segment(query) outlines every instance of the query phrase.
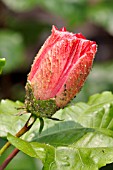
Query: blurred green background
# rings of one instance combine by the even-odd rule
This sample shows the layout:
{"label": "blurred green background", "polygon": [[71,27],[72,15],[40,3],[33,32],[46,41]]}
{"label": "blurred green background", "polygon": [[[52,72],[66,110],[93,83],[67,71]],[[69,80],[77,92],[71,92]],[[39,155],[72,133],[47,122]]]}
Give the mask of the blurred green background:
{"label": "blurred green background", "polygon": [[[3,73],[0,77],[0,99],[4,98],[8,98],[12,100],[19,100],[24,101],[25,92],[24,88],[26,81],[27,75],[29,72],[31,64],[33,61],[34,57],[47,37],[51,34],[51,26],[55,25],[59,28],[65,26],[68,30],[76,33],[80,32],[88,39],[96,41],[98,45],[98,52],[97,52],[93,68],[90,75],[81,91],[74,100],[79,101],[87,101],[88,97],[92,94],[108,90],[113,92],[113,26],[113,0],[1,0],[0,3],[0,58],[5,57],[6,59],[6,64],[3,70]],[[42,170],[39,167],[40,163],[37,160],[29,158],[29,157],[21,153],[15,159],[18,163],[18,169],[14,160],[6,170],[14,169],[12,170],[32,170]],[[113,165],[112,164],[100,169],[104,170],[108,170],[113,169]],[[0,140],[0,145],[3,145],[4,140]]]}

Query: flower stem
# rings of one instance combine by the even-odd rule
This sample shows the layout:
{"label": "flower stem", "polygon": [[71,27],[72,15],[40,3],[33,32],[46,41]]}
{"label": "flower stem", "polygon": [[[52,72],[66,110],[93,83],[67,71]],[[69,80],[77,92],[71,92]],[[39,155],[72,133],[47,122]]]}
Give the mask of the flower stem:
{"label": "flower stem", "polygon": [[0,167],[0,170],[4,170],[4,169],[9,163],[17,154],[19,151],[16,147],[12,152],[6,159]]}
{"label": "flower stem", "polygon": [[[14,136],[19,137],[21,136],[29,130],[35,121],[36,119],[35,118],[30,116],[30,117],[22,129]],[[8,141],[1,149],[0,152],[0,157],[4,152],[4,151],[12,144]]]}
{"label": "flower stem", "polygon": [[[36,119],[37,118],[35,118],[31,116],[30,117],[22,129],[14,136],[19,137],[21,136],[25,133],[31,128],[34,123]],[[17,148],[13,150],[13,151],[6,159],[0,167],[0,170],[4,170],[4,169],[9,163],[17,154],[19,151]],[[12,144],[9,142],[7,142],[2,148],[0,151],[0,155]]]}
{"label": "flower stem", "polygon": [[6,149],[11,145],[10,142],[8,142],[1,148],[0,153],[0,157]]}

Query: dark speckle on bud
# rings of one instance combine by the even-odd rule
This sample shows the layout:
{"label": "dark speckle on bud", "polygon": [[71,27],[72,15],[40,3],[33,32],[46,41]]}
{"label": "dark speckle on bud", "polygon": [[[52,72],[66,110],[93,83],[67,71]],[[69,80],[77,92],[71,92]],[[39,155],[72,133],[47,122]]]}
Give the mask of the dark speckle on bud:
{"label": "dark speckle on bud", "polygon": [[64,84],[64,89],[66,89],[66,84]]}

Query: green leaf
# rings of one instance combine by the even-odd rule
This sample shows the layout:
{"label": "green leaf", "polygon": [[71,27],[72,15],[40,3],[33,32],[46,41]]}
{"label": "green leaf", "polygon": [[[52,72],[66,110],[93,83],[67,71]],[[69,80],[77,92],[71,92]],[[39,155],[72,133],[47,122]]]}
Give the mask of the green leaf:
{"label": "green leaf", "polygon": [[0,33],[0,57],[4,57],[6,60],[7,61],[5,67],[4,66],[4,71],[5,73],[10,72],[11,72],[18,69],[19,68],[25,67],[25,62],[24,51],[24,47],[23,40],[22,36],[18,33],[8,30],[1,30]]}
{"label": "green leaf", "polygon": [[24,152],[26,152],[26,154],[32,157],[34,157],[42,160],[42,161],[44,165],[44,169],[47,170],[48,170],[51,165],[52,162],[54,162],[55,155],[55,151],[54,147],[53,147],[49,145],[39,143],[35,142],[29,143],[19,138],[17,138],[13,136],[10,134],[8,134],[8,140],[12,142],[10,143],[14,143],[14,145],[18,147],[18,149]]}
{"label": "green leaf", "polygon": [[[6,170],[33,170],[31,169],[36,170],[42,170],[42,162],[39,160],[35,158],[32,158],[25,154],[21,152],[19,152],[16,156],[10,163],[7,167]],[[15,148],[11,146],[11,147],[8,148],[0,157],[0,166],[3,162],[8,156],[12,151],[12,150]],[[6,141],[2,139],[0,139],[0,149]]]}
{"label": "green leaf", "polygon": [[5,64],[5,58],[0,58],[0,75],[2,72],[2,68]]}
{"label": "green leaf", "polygon": [[31,142],[29,143],[21,139],[15,137],[9,134],[8,136],[8,140],[16,147],[28,155],[42,160],[44,166],[43,170],[49,170],[47,169],[54,170],[59,170],[57,169],[66,170],[73,170],[75,169],[80,170],[78,169],[85,170],[97,170],[98,168],[106,165],[106,163],[111,163],[113,160],[113,147],[107,147],[89,148],[78,148],[72,145],[67,147],[65,146],[54,148],[52,146],[35,142]]}
{"label": "green leaf", "polygon": [[[27,148],[24,146],[28,144],[32,145],[32,149],[37,149],[33,145],[38,146],[42,149],[39,145],[39,143],[43,145],[49,146],[51,145],[55,151],[55,155],[56,156],[52,155],[54,160],[51,161],[49,169],[52,170],[56,170],[60,169],[64,170],[75,170],[73,169],[80,170],[97,170],[101,167],[113,162],[113,94],[110,92],[104,92],[101,94],[96,94],[90,97],[88,102],[84,103],[80,102],[75,104],[74,102],[69,105],[65,108],[57,112],[54,116],[64,121],[57,122],[45,118],[45,125],[44,129],[40,135],[38,134],[39,124],[38,120],[27,134],[22,138],[25,140],[18,139],[10,135],[8,138],[11,143],[22,151],[30,156],[36,156],[36,158],[39,158],[31,149],[28,154]],[[36,142],[29,142],[23,140],[34,141]],[[42,161],[45,158],[40,158]],[[23,141],[25,142],[23,146]],[[50,155],[47,157],[50,157],[51,153]],[[44,161],[44,168],[45,169]]]}
{"label": "green leaf", "polygon": [[21,116],[17,115],[20,113],[23,113],[23,110],[18,108],[21,108],[23,105],[24,104],[18,101],[14,102],[9,100],[1,100],[0,107],[0,137],[6,137],[8,132],[10,132],[10,133],[15,135],[19,130],[23,127],[30,115],[31,114],[25,114]]}

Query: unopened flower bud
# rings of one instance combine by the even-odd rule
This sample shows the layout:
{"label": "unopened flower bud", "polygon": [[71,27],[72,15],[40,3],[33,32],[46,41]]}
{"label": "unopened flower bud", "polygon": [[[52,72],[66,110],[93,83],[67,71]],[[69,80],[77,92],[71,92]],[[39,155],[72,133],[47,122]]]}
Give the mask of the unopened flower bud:
{"label": "unopened flower bud", "polygon": [[26,105],[27,109],[37,115],[37,117],[51,117],[59,108],[63,108],[72,99],[73,99],[80,90],[84,83],[92,67],[93,60],[97,49],[96,43],[92,41],[88,40],[80,33],[76,34],[71,33],[67,31],[63,28],[59,30],[53,25],[52,34],[48,38],[38,53],[34,61],[30,72],[28,76],[26,87]]}

